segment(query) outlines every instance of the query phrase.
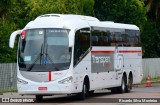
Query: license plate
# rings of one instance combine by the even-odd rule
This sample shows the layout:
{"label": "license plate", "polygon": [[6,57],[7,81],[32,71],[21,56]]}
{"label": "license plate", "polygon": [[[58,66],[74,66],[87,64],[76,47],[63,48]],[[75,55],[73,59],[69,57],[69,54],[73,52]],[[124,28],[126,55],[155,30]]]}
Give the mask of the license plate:
{"label": "license plate", "polygon": [[47,90],[47,87],[38,87],[38,90]]}

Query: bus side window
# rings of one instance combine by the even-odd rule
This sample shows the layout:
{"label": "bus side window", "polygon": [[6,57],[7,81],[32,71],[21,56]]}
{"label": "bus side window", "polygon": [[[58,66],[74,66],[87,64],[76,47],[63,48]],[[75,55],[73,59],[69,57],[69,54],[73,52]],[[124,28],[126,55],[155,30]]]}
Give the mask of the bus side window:
{"label": "bus side window", "polygon": [[93,46],[97,46],[98,44],[98,36],[92,36],[92,44]]}
{"label": "bus side window", "polygon": [[84,29],[77,30],[75,34],[75,40],[74,44],[75,42],[74,47],[74,66],[77,65],[78,61],[79,63],[81,59],[82,60],[85,56],[85,54],[87,54],[87,52],[90,47],[90,32],[89,34],[90,30],[89,28],[82,28]]}
{"label": "bus side window", "polygon": [[99,42],[98,40],[98,46],[103,46],[103,33],[101,33],[101,36],[100,34],[98,38]]}
{"label": "bus side window", "polygon": [[104,42],[104,46],[111,46],[111,36],[109,35],[107,35],[103,37]]}
{"label": "bus side window", "polygon": [[104,46],[109,46],[109,41],[110,43],[109,38],[108,36],[104,36]]}

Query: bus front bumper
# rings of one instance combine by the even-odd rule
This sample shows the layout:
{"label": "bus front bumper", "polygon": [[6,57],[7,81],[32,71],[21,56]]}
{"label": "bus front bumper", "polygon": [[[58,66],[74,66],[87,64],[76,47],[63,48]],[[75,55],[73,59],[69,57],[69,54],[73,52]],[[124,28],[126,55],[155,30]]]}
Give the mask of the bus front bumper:
{"label": "bus front bumper", "polygon": [[58,84],[52,83],[41,83],[37,84],[22,84],[24,85],[20,84],[17,84],[18,92],[19,94],[24,95],[47,95],[62,94],[69,94],[74,93],[73,90],[72,84],[71,83],[65,84],[60,84],[56,83]]}

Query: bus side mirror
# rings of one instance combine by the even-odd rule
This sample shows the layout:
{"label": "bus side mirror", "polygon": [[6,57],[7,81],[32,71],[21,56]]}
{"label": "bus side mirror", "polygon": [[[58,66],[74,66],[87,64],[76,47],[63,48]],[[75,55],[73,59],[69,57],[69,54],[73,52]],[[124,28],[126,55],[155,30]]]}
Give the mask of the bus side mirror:
{"label": "bus side mirror", "polygon": [[9,46],[10,48],[14,48],[15,39],[17,35],[21,34],[21,30],[16,30],[18,31],[15,31],[11,34],[9,42]]}

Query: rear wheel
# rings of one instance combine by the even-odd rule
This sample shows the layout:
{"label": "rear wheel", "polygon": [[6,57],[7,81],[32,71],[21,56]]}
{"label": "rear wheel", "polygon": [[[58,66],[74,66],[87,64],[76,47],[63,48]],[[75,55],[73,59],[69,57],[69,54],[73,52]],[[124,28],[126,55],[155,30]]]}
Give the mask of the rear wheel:
{"label": "rear wheel", "polygon": [[37,102],[41,102],[43,100],[43,96],[41,95],[36,95],[36,100]]}
{"label": "rear wheel", "polygon": [[126,79],[124,75],[122,78],[122,82],[120,87],[119,88],[119,92],[121,93],[125,93],[126,91],[126,86],[127,88],[126,83]]}
{"label": "rear wheel", "polygon": [[128,84],[127,85],[126,92],[130,92],[132,88],[132,86],[133,80],[131,74],[128,79]]}

